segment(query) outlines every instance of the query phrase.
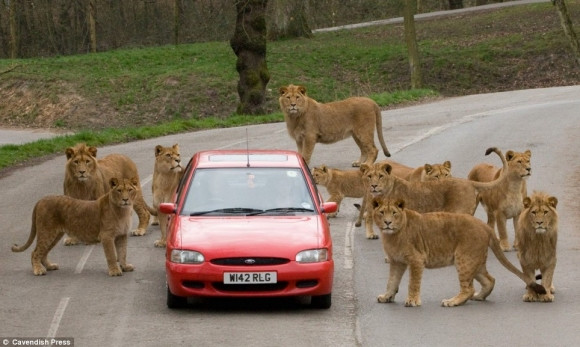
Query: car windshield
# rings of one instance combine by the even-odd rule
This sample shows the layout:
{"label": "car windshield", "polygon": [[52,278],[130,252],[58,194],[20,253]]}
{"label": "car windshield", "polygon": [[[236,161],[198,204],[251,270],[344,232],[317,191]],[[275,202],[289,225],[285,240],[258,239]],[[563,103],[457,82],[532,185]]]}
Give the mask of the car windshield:
{"label": "car windshield", "polygon": [[314,204],[305,179],[300,169],[294,168],[219,168],[201,169],[196,170],[186,196],[181,214],[193,216],[202,215],[212,216],[221,215],[271,215],[310,214],[314,213]]}

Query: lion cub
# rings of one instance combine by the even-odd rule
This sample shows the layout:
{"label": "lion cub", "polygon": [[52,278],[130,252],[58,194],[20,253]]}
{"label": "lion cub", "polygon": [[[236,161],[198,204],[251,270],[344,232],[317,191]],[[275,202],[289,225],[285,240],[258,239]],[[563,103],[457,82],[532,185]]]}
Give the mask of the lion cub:
{"label": "lion cub", "polygon": [[536,269],[539,269],[542,277],[542,284],[547,290],[546,294],[540,295],[528,289],[527,293],[523,295],[523,300],[528,302],[533,301],[552,302],[554,298],[553,294],[555,291],[553,284],[553,276],[557,260],[556,255],[556,248],[558,233],[558,215],[556,208],[558,201],[556,197],[550,196],[543,192],[534,192],[531,197],[525,197],[523,200],[524,209],[519,217],[518,227],[516,230],[516,237],[518,257],[523,271],[527,276],[534,276]]}
{"label": "lion cub", "polygon": [[[443,212],[419,213],[405,208],[405,202],[401,199],[387,199],[375,196],[372,201],[374,223],[381,229],[381,236],[384,250],[390,258],[390,269],[386,292],[378,296],[378,302],[383,303],[393,302],[404,273],[409,266],[408,296],[404,306],[421,306],[420,290],[422,273],[425,268],[439,268],[455,264],[460,282],[460,291],[455,297],[443,300],[441,305],[448,307],[462,305],[468,300],[485,300],[494,288],[495,280],[487,271],[486,265],[488,246],[504,267],[524,281],[529,289],[545,295],[545,289],[535,282],[535,278],[521,272],[505,257],[491,228],[475,217],[465,214]],[[473,283],[474,278],[481,284],[481,290],[476,294]]]}
{"label": "lion cub", "polygon": [[58,270],[58,265],[50,262],[47,258],[48,254],[61,238],[66,234],[88,244],[101,243],[103,247],[108,266],[108,272],[110,276],[120,276],[124,272],[133,271],[134,267],[126,262],[127,244],[128,233],[132,223],[132,208],[138,192],[139,186],[137,178],[119,180],[118,178],[111,178],[109,182],[111,188],[107,193],[96,200],[82,200],[63,195],[44,197],[37,202],[33,210],[31,231],[27,241],[23,246],[13,245],[12,252],[22,252],[30,246],[36,237],[36,247],[31,256],[34,275],[45,275],[48,270]]}
{"label": "lion cub", "polygon": [[157,247],[166,247],[167,223],[167,215],[160,213],[158,209],[160,203],[167,202],[171,202],[176,191],[180,180],[184,172],[181,165],[180,151],[177,143],[170,147],[165,147],[158,144],[155,148],[155,161],[152,184],[153,207],[156,211],[157,223],[160,227],[161,233],[161,238],[153,243]]}
{"label": "lion cub", "polygon": [[451,172],[451,161],[446,161],[442,163],[431,164],[427,163],[415,169],[407,176],[403,177],[409,181],[423,181],[421,182],[438,180],[447,178],[452,177]]}

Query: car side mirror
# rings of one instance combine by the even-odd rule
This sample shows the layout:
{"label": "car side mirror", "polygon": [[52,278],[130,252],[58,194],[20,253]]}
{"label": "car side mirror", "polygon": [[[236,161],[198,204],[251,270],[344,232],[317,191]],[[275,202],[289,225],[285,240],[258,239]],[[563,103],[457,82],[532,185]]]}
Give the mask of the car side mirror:
{"label": "car side mirror", "polygon": [[175,203],[160,203],[159,206],[159,210],[161,213],[168,214],[175,214],[176,212],[176,207],[177,207]]}
{"label": "car side mirror", "polygon": [[336,202],[325,202],[323,203],[322,204],[322,212],[325,213],[332,213],[337,211],[337,208],[338,206]]}

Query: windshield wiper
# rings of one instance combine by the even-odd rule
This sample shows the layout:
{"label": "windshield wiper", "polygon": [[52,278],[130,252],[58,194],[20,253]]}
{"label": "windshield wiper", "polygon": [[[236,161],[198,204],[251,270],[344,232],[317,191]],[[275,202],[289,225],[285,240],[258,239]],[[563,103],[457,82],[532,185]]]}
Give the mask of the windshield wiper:
{"label": "windshield wiper", "polygon": [[240,214],[249,214],[260,213],[264,211],[260,209],[250,208],[243,208],[237,207],[235,208],[223,208],[205,211],[194,212],[189,215],[192,216],[196,216],[209,214],[214,213]]}
{"label": "windshield wiper", "polygon": [[315,210],[306,208],[298,207],[281,207],[277,208],[267,209],[262,211],[258,211],[254,213],[249,214],[252,215],[256,215],[269,213],[278,212],[284,212],[288,213],[293,212],[315,212],[313,211]]}

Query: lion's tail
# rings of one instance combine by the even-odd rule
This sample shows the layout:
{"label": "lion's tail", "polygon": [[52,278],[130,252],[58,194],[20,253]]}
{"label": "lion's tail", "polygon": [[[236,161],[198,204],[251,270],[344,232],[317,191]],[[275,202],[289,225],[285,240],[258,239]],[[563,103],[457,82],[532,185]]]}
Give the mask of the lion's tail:
{"label": "lion's tail", "polygon": [[22,252],[28,248],[30,247],[36,236],[37,231],[36,230],[36,215],[37,205],[35,205],[32,215],[32,220],[31,229],[28,240],[27,241],[24,245],[20,246],[19,247],[16,243],[11,247],[12,252]]}
{"label": "lion's tail", "polygon": [[386,145],[383,134],[382,127],[382,118],[380,108],[375,103],[375,111],[376,129],[378,138],[384,154],[386,157],[390,157],[391,155]]}
{"label": "lion's tail", "polygon": [[473,185],[478,191],[493,189],[499,184],[504,181],[508,174],[508,164],[506,159],[502,152],[496,147],[491,147],[486,150],[485,154],[486,156],[493,152],[495,152],[500,158],[502,162],[502,168],[500,176],[496,179],[488,182],[470,181]]}
{"label": "lion's tail", "polygon": [[522,272],[508,260],[501,248],[497,239],[493,234],[492,236],[490,231],[490,237],[489,246],[493,252],[496,257],[504,267],[524,281],[528,287],[538,294],[546,294],[546,289],[541,285],[535,282],[535,279],[528,276]]}
{"label": "lion's tail", "polygon": [[143,200],[145,206],[149,213],[154,216],[158,216],[158,212],[157,209],[156,209],[145,202],[145,200]]}

